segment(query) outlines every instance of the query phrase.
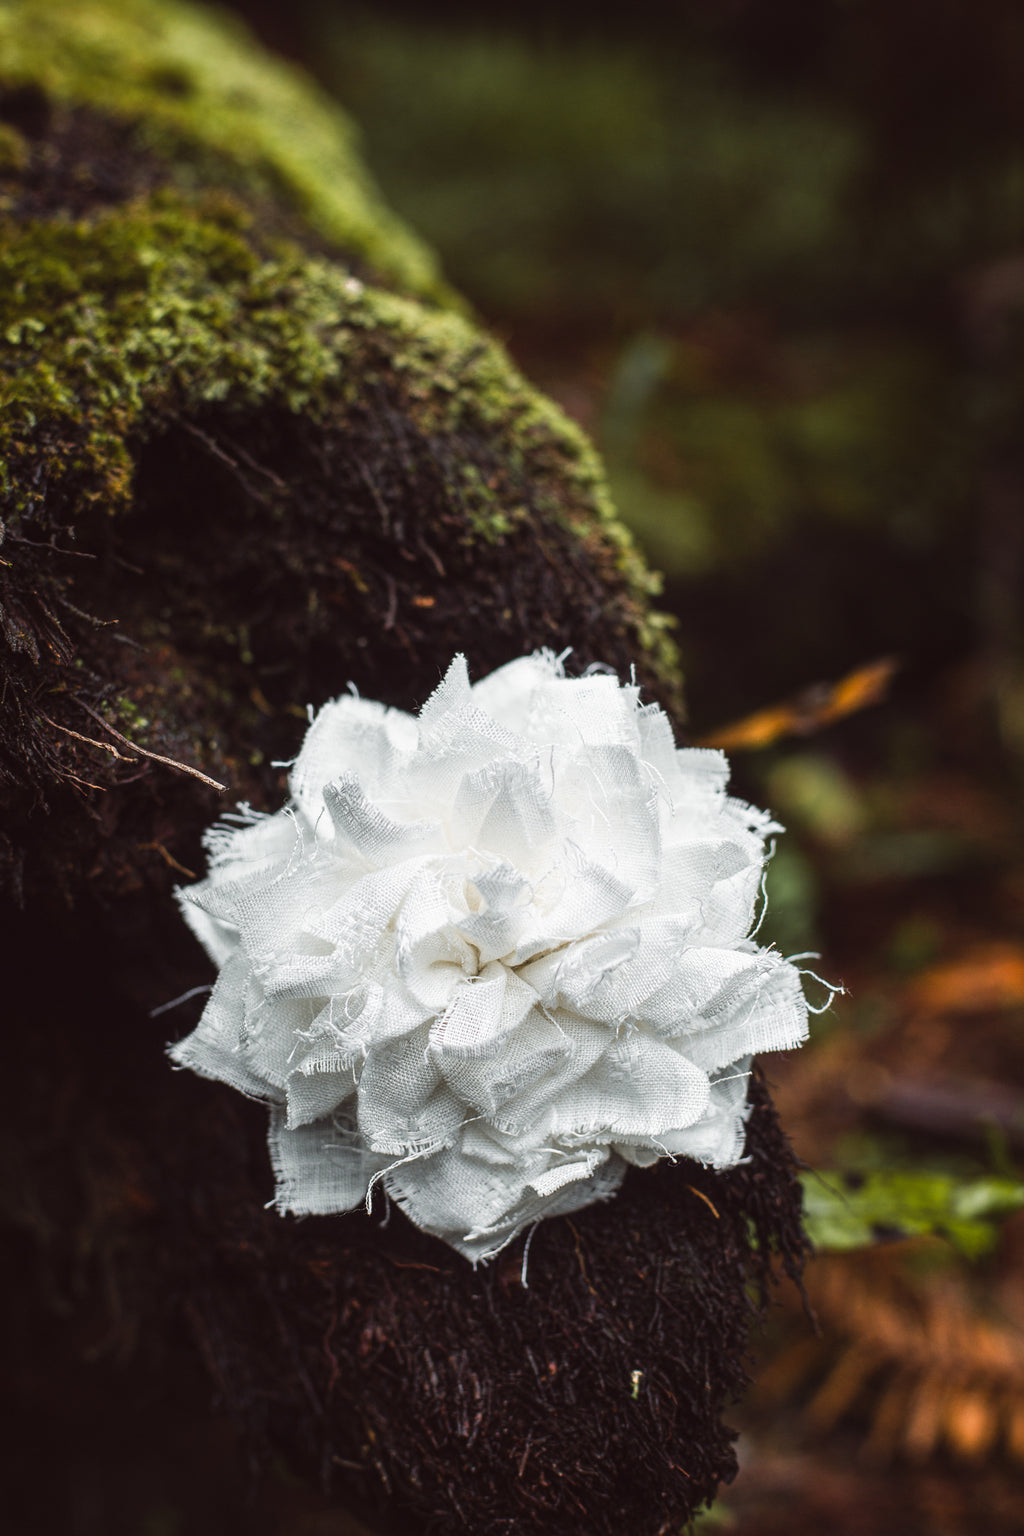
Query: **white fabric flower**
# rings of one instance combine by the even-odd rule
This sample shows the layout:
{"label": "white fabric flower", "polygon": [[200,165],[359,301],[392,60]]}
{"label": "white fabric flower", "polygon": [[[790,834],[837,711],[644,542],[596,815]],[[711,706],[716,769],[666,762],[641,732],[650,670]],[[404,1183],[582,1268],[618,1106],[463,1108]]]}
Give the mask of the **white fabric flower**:
{"label": "white fabric flower", "polygon": [[314,719],[290,776],[291,803],[274,816],[244,813],[208,832],[209,878],[180,893],[185,917],[221,970],[199,1026],[170,1052],[175,1062],[271,1102],[270,1142],[280,1211],[326,1214],[356,1207],[379,1179],[416,1224],[476,1261],[493,1255],[527,1224],[612,1194],[629,1163],[645,1165],[678,1153],[723,1168],[742,1155],[750,1055],[795,1046],[807,1036],[807,1013],[797,968],[749,937],[772,819],[725,793],[729,765],[718,751],[676,748],[666,715],[608,674],[566,679],[559,660],[544,652],[511,662],[472,687],[461,655],[417,718],[351,695],[326,705]]}

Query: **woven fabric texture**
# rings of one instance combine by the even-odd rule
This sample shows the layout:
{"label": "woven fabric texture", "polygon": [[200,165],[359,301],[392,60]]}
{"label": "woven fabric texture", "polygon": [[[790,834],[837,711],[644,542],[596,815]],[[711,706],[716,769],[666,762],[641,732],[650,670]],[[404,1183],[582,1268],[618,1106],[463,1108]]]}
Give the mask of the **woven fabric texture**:
{"label": "woven fabric texture", "polygon": [[242,810],[207,833],[208,877],[179,893],[184,915],[220,971],[197,1029],[170,1050],[173,1061],[270,1103],[270,1146],[281,1212],[326,1214],[353,1209],[379,1181],[413,1221],[475,1261],[493,1256],[529,1223],[612,1195],[627,1167],[681,1154],[723,1168],[742,1157],[750,1057],[798,1045],[807,1035],[807,1012],[797,968],[750,937],[772,819],[726,793],[728,764],[718,751],[676,748],[668,718],[609,674],[566,679],[560,660],[544,652],[516,660],[472,686],[461,655],[416,718],[353,695],[329,703],[315,717],[291,772],[289,804],[273,816]]}

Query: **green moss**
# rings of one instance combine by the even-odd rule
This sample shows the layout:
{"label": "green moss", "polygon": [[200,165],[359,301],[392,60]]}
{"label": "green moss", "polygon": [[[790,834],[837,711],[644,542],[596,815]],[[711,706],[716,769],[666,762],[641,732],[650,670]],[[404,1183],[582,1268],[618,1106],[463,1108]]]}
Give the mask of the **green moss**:
{"label": "green moss", "polygon": [[91,107],[110,117],[138,124],[139,141],[168,161],[181,183],[212,180],[285,201],[317,235],[367,263],[378,274],[407,291],[439,302],[454,303],[454,296],[440,280],[433,255],[384,206],[359,160],[352,123],[302,72],[253,48],[244,28],[230,18],[188,4],[146,0],[9,0],[0,9],[0,79],[5,87],[39,86],[56,105]]}
{"label": "green moss", "polygon": [[23,136],[15,128],[0,122],[0,176],[24,170],[29,160],[29,149]]}
{"label": "green moss", "polygon": [[[644,648],[663,677],[673,668],[664,619],[646,614],[655,583],[614,514],[599,461],[587,438],[518,374],[503,351],[456,311],[421,302],[424,291],[438,292],[428,266],[417,266],[403,234],[373,203],[337,119],[300,77],[245,47],[244,35],[164,0],[89,0],[69,14],[51,0],[20,0],[0,13],[0,81],[41,84],[53,99],[137,119],[139,139],[174,147],[175,181],[74,222],[67,217],[0,222],[0,475],[6,514],[39,519],[52,530],[97,506],[114,513],[129,506],[138,445],[172,421],[220,406],[239,413],[264,408],[339,426],[381,389],[421,440],[447,442],[446,488],[465,543],[499,544],[538,513],[568,528],[604,572],[624,577]],[[366,283],[337,262],[267,232],[264,203],[251,192],[272,193],[274,181],[318,226],[413,290],[413,297]]]}
{"label": "green moss", "polygon": [[118,698],[116,708],[110,711],[122,729],[142,737],[150,725],[150,721],[148,717],[131,698],[125,695]]}
{"label": "green moss", "polygon": [[[515,471],[540,456],[567,475],[569,498],[599,517],[629,564],[632,545],[614,519],[597,456],[583,434],[518,375],[499,346],[487,340],[465,319],[361,284],[333,263],[288,249],[269,259],[258,256],[247,238],[245,209],[221,193],[194,201],[165,190],[140,203],[107,213],[92,223],[38,222],[10,231],[0,251],[0,347],[3,457],[29,450],[42,420],[60,423],[79,446],[73,466],[79,479],[88,465],[94,493],[117,502],[128,494],[125,440],[153,415],[227,401],[239,408],[272,400],[292,411],[316,414],[346,398],[354,403],[375,381],[396,379],[418,425],[427,433],[452,433],[468,424],[506,438],[507,464]],[[482,472],[468,464],[461,470],[471,526],[489,539],[507,532],[516,514],[504,507],[489,515],[493,498]]]}

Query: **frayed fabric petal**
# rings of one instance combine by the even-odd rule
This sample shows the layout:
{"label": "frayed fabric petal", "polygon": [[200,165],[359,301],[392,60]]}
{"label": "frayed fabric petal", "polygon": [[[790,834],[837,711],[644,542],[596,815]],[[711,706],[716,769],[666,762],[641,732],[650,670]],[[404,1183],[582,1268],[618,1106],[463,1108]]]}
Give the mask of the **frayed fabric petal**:
{"label": "frayed fabric petal", "polygon": [[608,674],[569,679],[553,654],[522,657],[473,685],[460,655],[417,718],[351,695],[329,703],[317,714],[291,772],[289,804],[273,816],[242,812],[207,833],[208,876],[178,893],[184,916],[221,972],[197,1029],[169,1052],[177,1064],[266,1100],[271,1106],[270,1146],[281,1212],[322,1215],[351,1210],[380,1182],[413,1222],[476,1262],[494,1255],[528,1224],[614,1195],[627,1167],[681,1155],[726,1168],[742,1157],[751,1055],[800,1045],[807,1033],[807,1012],[797,968],[751,937],[772,818],[725,793],[729,768],[721,752],[676,748],[665,714]]}

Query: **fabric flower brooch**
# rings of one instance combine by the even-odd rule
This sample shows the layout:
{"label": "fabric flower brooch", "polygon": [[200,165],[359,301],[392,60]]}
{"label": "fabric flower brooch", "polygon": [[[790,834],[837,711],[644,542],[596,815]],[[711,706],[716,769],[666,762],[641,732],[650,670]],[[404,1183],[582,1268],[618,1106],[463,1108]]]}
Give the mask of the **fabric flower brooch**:
{"label": "fabric flower brooch", "polygon": [[196,1031],[171,1049],[175,1062],[269,1102],[278,1209],[298,1214],[347,1212],[380,1181],[413,1222],[476,1261],[492,1256],[528,1224],[611,1195],[631,1163],[642,1166],[679,1154],[722,1168],[742,1157],[750,1055],[795,1046],[807,1036],[807,1012],[797,968],[750,937],[772,819],[725,793],[729,765],[718,751],[676,748],[667,717],[609,674],[567,679],[558,658],[543,652],[514,661],[472,686],[460,655],[417,718],[352,695],[327,704],[314,719],[290,775],[291,802],[274,816],[243,812],[208,832],[209,877],[178,894],[187,920],[220,971]]}

